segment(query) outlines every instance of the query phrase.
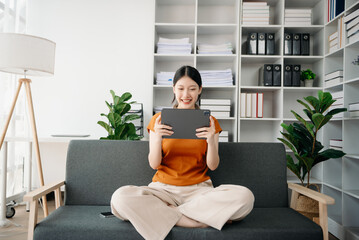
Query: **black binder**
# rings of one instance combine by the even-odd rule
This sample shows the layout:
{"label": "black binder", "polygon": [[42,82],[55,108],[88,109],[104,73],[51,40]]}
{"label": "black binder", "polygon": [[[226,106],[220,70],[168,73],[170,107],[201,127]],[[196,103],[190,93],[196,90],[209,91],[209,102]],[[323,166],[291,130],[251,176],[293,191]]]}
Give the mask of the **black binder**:
{"label": "black binder", "polygon": [[275,34],[273,33],[267,33],[266,36],[266,55],[274,55],[275,53]]}
{"label": "black binder", "polygon": [[300,33],[297,33],[293,34],[293,55],[301,55],[301,35]]}
{"label": "black binder", "polygon": [[310,51],[310,34],[308,33],[302,33],[301,36],[301,55],[309,55]]}
{"label": "black binder", "polygon": [[274,64],[273,67],[273,86],[281,86],[281,65],[279,64]]}
{"label": "black binder", "polygon": [[264,67],[263,71],[264,71],[263,75],[264,79],[264,86],[273,86],[273,65],[271,64],[265,64]]}
{"label": "black binder", "polygon": [[265,45],[266,41],[266,34],[264,33],[258,33],[258,45],[257,54],[260,55],[265,55],[265,51],[266,47]]}
{"label": "black binder", "polygon": [[284,86],[292,86],[292,65],[286,64],[284,68]]}
{"label": "black binder", "polygon": [[301,65],[293,65],[292,78],[292,86],[294,86],[299,87],[300,86],[301,70]]}
{"label": "black binder", "polygon": [[247,39],[247,54],[252,55],[256,55],[257,53],[257,33],[249,33]]}
{"label": "black binder", "polygon": [[292,49],[293,49],[292,46],[293,46],[292,35],[291,33],[285,33],[284,44],[284,55],[291,55],[293,54]]}

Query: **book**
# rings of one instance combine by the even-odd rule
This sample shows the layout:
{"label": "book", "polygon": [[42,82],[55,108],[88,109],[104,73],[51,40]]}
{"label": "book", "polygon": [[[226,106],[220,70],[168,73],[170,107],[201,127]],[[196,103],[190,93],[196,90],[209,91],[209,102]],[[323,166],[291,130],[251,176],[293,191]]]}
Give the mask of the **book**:
{"label": "book", "polygon": [[339,91],[331,93],[333,99],[337,99],[345,97],[344,96],[343,91]]}
{"label": "book", "polygon": [[252,110],[251,105],[251,94],[247,93],[246,96],[246,117],[250,118],[252,116],[251,111]]}
{"label": "book", "polygon": [[342,139],[330,139],[329,144],[332,148],[332,146],[334,147],[338,147],[342,148],[343,147],[343,143]]}
{"label": "book", "polygon": [[359,117],[359,111],[349,111],[349,117]]}
{"label": "book", "polygon": [[359,102],[355,103],[349,103],[348,106],[348,111],[359,111]]}
{"label": "book", "polygon": [[221,137],[220,135],[219,140],[219,142],[229,142],[229,141],[228,137]]}
{"label": "book", "polygon": [[343,77],[338,77],[325,81],[325,86],[326,88],[334,86],[343,82]]}
{"label": "book", "polygon": [[241,93],[240,106],[240,116],[241,118],[245,118],[246,116],[246,93]]}
{"label": "book", "polygon": [[201,99],[200,102],[202,106],[202,104],[207,105],[231,105],[231,100],[229,99]]}
{"label": "book", "polygon": [[257,93],[251,93],[251,108],[252,108],[251,112],[251,116],[252,118],[256,118],[257,116]]}
{"label": "book", "polygon": [[359,40],[359,31],[349,37],[348,40],[348,44],[351,44]]}
{"label": "book", "polygon": [[263,101],[264,97],[263,93],[257,93],[257,118],[263,118]]}
{"label": "book", "polygon": [[338,44],[337,44],[333,45],[333,46],[329,48],[329,53],[331,53],[337,50],[338,48]]}
{"label": "book", "polygon": [[357,17],[351,21],[347,23],[346,24],[346,30],[348,30],[355,26],[355,25],[359,23],[359,17]]}
{"label": "book", "polygon": [[331,41],[337,38],[338,36],[338,31],[335,32],[329,35],[328,40],[329,41]]}
{"label": "book", "polygon": [[221,137],[228,137],[229,135],[229,131],[224,130],[218,135]]}
{"label": "book", "polygon": [[215,117],[215,118],[230,117],[230,112],[228,111],[221,111],[223,112],[219,111],[211,111],[211,115]]}
{"label": "book", "polygon": [[336,70],[336,71],[326,74],[324,78],[325,81],[338,77],[343,77],[343,70]]}
{"label": "book", "polygon": [[224,112],[228,111],[229,113],[230,109],[230,106],[226,105],[204,105],[202,104],[200,105],[201,109],[211,110],[209,111],[214,112],[212,111],[217,112],[215,111],[219,112]]}
{"label": "book", "polygon": [[349,37],[354,34],[358,31],[359,31],[359,23],[357,24],[349,30],[347,32],[347,36]]}
{"label": "book", "polygon": [[346,23],[355,18],[359,16],[359,9],[358,9],[353,12],[349,14],[344,17],[344,22]]}
{"label": "book", "polygon": [[334,45],[338,45],[339,42],[338,38],[336,38],[334,39],[329,42],[329,47],[333,47]]}
{"label": "book", "polygon": [[285,9],[285,13],[292,13],[296,14],[301,13],[312,13],[312,9],[311,8],[299,9],[296,8],[292,9]]}

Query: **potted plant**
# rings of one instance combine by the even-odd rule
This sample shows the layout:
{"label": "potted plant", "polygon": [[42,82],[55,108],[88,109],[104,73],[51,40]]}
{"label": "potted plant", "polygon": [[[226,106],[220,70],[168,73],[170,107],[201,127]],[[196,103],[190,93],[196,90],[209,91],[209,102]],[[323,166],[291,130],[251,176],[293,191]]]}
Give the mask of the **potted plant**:
{"label": "potted plant", "polygon": [[[312,185],[310,182],[311,171],[314,166],[319,163],[334,158],[339,158],[345,155],[343,151],[332,149],[324,149],[324,147],[318,139],[318,132],[323,126],[327,124],[334,115],[347,110],[346,108],[338,108],[329,110],[330,106],[337,100],[332,100],[332,95],[328,92],[318,91],[318,98],[312,96],[304,97],[306,103],[298,99],[297,102],[301,104],[306,108],[302,109],[309,119],[309,121],[306,120],[293,110],[291,111],[299,123],[293,123],[288,125],[284,123],[280,124],[287,132],[280,132],[285,138],[277,138],[291,149],[298,162],[295,162],[290,154],[286,154],[287,166],[299,179],[302,185],[308,188]],[[306,184],[305,182],[305,178],[307,178]],[[309,201],[309,198],[304,201]]]}
{"label": "potted plant", "polygon": [[131,104],[136,102],[126,102],[133,97],[129,92],[125,92],[121,97],[115,95],[114,91],[110,90],[113,99],[113,103],[109,103],[105,101],[109,109],[109,113],[107,115],[103,113],[100,114],[108,119],[108,123],[101,121],[96,122],[108,132],[108,137],[102,137],[99,139],[120,140],[138,140],[142,138],[136,134],[136,129],[134,125],[131,121],[140,118],[140,116],[133,114],[128,114],[128,112],[131,108]]}
{"label": "potted plant", "polygon": [[314,80],[316,76],[315,72],[314,74],[310,69],[305,70],[301,71],[301,80],[304,81],[305,85],[305,87],[313,87]]}

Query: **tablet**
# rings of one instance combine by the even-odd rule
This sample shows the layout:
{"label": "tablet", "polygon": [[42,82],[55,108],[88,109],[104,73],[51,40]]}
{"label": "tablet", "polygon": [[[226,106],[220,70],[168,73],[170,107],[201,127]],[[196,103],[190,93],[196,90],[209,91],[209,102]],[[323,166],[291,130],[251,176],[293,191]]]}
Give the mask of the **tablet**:
{"label": "tablet", "polygon": [[170,136],[163,136],[163,138],[182,139],[204,139],[202,138],[197,138],[196,133],[196,128],[206,127],[210,127],[210,110],[192,109],[170,109],[164,108],[161,113],[161,120],[162,124],[171,126],[174,133]]}

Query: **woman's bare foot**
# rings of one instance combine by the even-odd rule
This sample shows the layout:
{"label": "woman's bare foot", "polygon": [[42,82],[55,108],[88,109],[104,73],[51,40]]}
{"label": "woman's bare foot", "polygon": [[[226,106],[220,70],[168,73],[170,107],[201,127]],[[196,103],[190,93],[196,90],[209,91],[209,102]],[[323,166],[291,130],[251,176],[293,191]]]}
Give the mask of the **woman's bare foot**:
{"label": "woman's bare foot", "polygon": [[[182,216],[178,221],[176,224],[176,226],[191,228],[205,228],[209,227],[209,226],[205,224],[192,219],[187,217],[188,216],[183,215]],[[169,205],[169,207],[173,208],[177,208],[175,206],[171,205]]]}

